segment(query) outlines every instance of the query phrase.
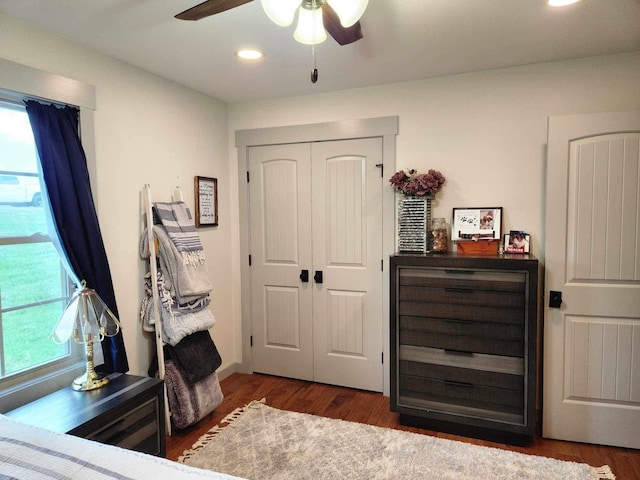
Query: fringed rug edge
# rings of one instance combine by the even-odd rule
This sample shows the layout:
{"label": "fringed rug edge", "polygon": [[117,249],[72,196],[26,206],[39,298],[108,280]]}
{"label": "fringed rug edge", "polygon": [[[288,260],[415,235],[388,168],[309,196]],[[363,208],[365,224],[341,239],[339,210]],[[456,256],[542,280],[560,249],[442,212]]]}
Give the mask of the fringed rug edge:
{"label": "fringed rug edge", "polygon": [[592,471],[594,474],[594,480],[615,480],[616,478],[611,469],[608,465],[597,467],[591,467]]}
{"label": "fringed rug edge", "polygon": [[[184,451],[182,455],[178,457],[177,462],[183,463],[204,447],[219,433],[223,430],[226,426],[215,425],[198,439],[190,448]],[[221,424],[226,423],[228,425],[238,419],[251,408],[257,405],[266,405],[266,397],[259,400],[254,400],[242,407],[239,407],[227,415],[221,420]]]}

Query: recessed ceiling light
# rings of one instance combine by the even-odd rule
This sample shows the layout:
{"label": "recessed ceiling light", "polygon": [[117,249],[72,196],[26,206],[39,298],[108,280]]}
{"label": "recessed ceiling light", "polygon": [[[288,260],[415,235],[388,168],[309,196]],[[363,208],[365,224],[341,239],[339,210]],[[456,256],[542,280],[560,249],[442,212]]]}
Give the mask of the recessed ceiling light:
{"label": "recessed ceiling light", "polygon": [[252,60],[256,60],[262,58],[263,56],[262,52],[258,51],[259,50],[247,49],[243,49],[245,50],[240,50],[237,52],[237,56],[243,59]]}
{"label": "recessed ceiling light", "polygon": [[561,7],[566,6],[577,3],[582,0],[547,0],[548,5],[554,7]]}

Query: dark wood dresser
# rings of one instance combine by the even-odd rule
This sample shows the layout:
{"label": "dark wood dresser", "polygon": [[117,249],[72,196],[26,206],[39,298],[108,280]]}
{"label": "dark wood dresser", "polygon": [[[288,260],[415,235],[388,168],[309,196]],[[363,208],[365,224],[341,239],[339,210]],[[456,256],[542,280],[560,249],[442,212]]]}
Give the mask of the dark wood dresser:
{"label": "dark wood dresser", "polygon": [[401,423],[437,430],[517,444],[527,443],[536,432],[536,407],[538,396],[538,338],[539,330],[538,307],[538,261],[530,255],[508,255],[478,256],[449,254],[424,255],[398,254],[392,256],[390,273],[391,409],[399,413]]}
{"label": "dark wood dresser", "polygon": [[7,413],[13,419],[59,433],[65,433],[154,455],[164,457],[166,453],[166,442],[163,385],[163,381],[156,378],[142,377],[124,374],[112,374],[107,386],[91,391],[75,391],[67,387]]}

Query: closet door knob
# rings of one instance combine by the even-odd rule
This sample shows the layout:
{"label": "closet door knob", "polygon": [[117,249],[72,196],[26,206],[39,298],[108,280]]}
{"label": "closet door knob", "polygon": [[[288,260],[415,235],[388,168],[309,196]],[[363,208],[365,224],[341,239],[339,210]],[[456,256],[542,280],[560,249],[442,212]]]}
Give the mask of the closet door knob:
{"label": "closet door knob", "polygon": [[309,270],[305,269],[302,269],[299,277],[302,282],[304,283],[309,282]]}
{"label": "closet door knob", "polygon": [[323,272],[321,271],[316,271],[314,275],[314,281],[319,284],[322,284],[323,282]]}

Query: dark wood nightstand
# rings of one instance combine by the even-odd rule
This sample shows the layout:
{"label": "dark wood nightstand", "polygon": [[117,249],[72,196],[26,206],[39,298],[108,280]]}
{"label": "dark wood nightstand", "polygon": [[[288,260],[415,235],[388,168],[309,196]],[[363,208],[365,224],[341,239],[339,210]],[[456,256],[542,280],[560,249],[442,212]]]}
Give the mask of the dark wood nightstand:
{"label": "dark wood nightstand", "polygon": [[82,392],[75,391],[67,387],[5,414],[13,419],[59,433],[66,433],[104,443],[163,457],[166,453],[165,419],[163,393],[163,381],[156,378],[142,377],[124,374],[111,374],[110,383],[103,387],[92,391]]}

